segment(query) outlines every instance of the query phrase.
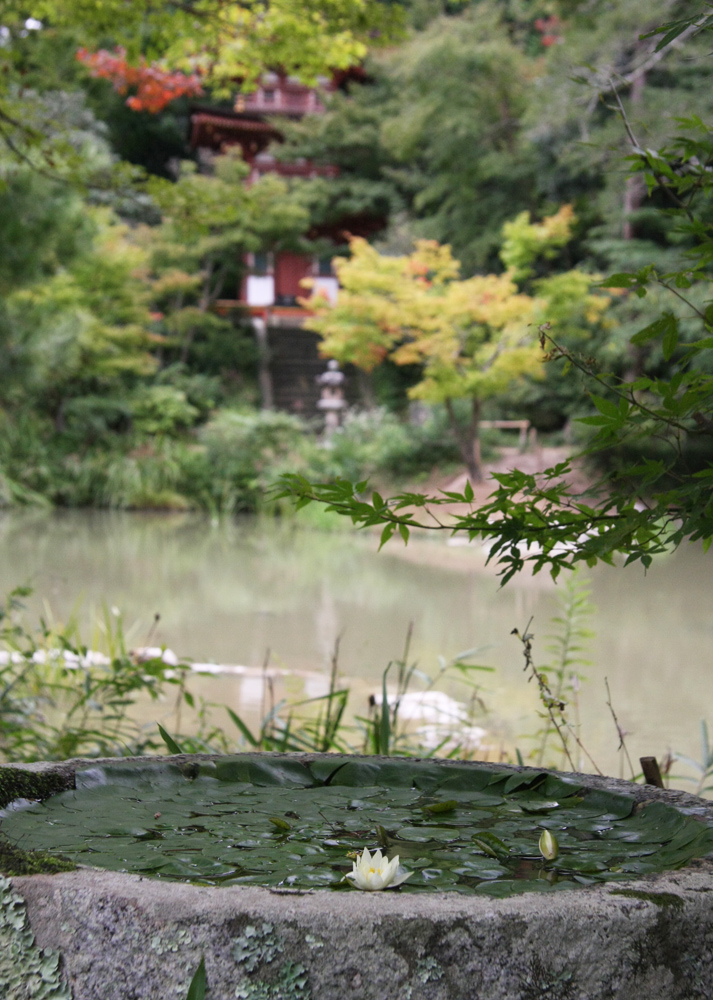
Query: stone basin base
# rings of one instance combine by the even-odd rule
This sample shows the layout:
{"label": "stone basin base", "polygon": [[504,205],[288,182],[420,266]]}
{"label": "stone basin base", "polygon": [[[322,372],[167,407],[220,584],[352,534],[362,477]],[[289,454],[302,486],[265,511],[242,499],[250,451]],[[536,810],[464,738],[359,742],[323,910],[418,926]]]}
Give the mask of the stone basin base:
{"label": "stone basin base", "polygon": [[[60,949],[74,1000],[184,1000],[192,974],[204,954],[211,1000],[241,997],[257,1000],[457,1000],[600,1000],[709,1000],[713,993],[713,881],[709,867],[624,885],[542,896],[533,893],[507,900],[465,899],[451,894],[399,897],[388,893],[337,895],[322,890],[299,896],[250,887],[206,888],[160,882],[109,872],[88,871],[14,879],[13,885],[25,899],[38,946]],[[289,980],[300,964],[305,971]]]}
{"label": "stone basin base", "polygon": [[[301,892],[245,886],[201,887],[94,869],[12,878],[12,887],[24,900],[37,947],[61,951],[63,972],[74,1000],[185,1000],[193,973],[204,956],[208,980],[207,1000],[514,1000],[709,1000],[713,995],[713,862],[703,858],[678,871],[557,893],[529,893],[505,899],[440,892],[414,894],[313,891]],[[681,793],[670,793],[582,775],[582,783],[668,802],[711,821],[711,804]],[[14,992],[0,981],[0,997],[17,1000],[32,996],[58,998],[67,994]],[[85,761],[54,766],[65,776]]]}

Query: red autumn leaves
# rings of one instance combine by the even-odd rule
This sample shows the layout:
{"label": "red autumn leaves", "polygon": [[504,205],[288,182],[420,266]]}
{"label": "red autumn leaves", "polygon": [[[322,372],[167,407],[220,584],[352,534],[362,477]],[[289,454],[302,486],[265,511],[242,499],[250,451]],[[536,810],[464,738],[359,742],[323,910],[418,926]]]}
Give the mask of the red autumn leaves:
{"label": "red autumn leaves", "polygon": [[198,76],[162,70],[154,64],[147,64],[143,58],[138,66],[132,66],[126,61],[126,50],[118,46],[112,54],[104,49],[92,53],[85,48],[78,49],[76,58],[89,68],[92,77],[110,79],[117,93],[124,94],[130,89],[136,88],[136,93],[127,98],[126,104],[133,110],[156,113],[162,110],[172,101],[183,96],[198,96],[203,92]]}
{"label": "red autumn leaves", "polygon": [[[136,92],[126,100],[127,106],[136,111],[160,112],[171,102],[182,96],[198,96],[203,93],[199,76],[164,70],[142,58],[137,66],[130,65],[126,58],[126,50],[122,47],[116,47],[113,53],[103,49],[93,52],[81,47],[75,57],[88,68],[92,77],[109,79],[118,93],[122,95],[135,88]],[[542,45],[548,47],[563,40],[558,31],[561,23],[555,15],[535,20],[534,25],[541,36]]]}
{"label": "red autumn leaves", "polygon": [[542,46],[548,47],[563,40],[562,36],[557,32],[561,22],[557,16],[553,15],[545,18],[539,18],[535,20],[534,25],[536,29],[541,35]]}

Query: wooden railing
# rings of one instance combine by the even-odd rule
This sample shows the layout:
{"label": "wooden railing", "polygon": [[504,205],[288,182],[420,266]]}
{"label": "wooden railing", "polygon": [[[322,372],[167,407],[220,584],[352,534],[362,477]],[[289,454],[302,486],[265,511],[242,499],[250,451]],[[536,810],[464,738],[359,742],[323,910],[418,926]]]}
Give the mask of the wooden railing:
{"label": "wooden railing", "polygon": [[519,431],[518,444],[520,450],[524,451],[529,442],[530,447],[535,447],[537,438],[536,433],[536,429],[532,427],[529,420],[481,420],[480,427],[484,429],[515,429]]}

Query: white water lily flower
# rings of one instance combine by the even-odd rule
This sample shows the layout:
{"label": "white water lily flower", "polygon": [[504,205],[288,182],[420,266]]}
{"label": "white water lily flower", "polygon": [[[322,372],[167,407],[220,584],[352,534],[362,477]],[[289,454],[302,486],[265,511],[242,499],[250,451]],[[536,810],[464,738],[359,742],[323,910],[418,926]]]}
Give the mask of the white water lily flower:
{"label": "white water lily flower", "polygon": [[372,856],[366,848],[353,864],[353,871],[347,874],[347,878],[353,880],[353,885],[361,890],[374,891],[398,886],[411,876],[413,872],[399,872],[399,855],[389,860],[377,849]]}

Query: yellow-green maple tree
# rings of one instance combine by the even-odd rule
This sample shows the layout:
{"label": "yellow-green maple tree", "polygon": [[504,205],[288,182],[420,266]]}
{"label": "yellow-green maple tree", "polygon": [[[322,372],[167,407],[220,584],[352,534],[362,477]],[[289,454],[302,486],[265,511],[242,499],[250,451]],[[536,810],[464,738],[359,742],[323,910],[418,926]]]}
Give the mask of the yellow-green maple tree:
{"label": "yellow-green maple tree", "polygon": [[[526,212],[504,228],[502,255],[506,272],[460,279],[460,263],[453,258],[450,247],[426,240],[418,241],[411,255],[386,257],[361,238],[351,240],[351,256],[334,262],[341,287],[336,306],[314,295],[308,302],[314,314],[307,324],[322,335],[321,353],[369,371],[387,357],[399,365],[421,365],[421,380],[408,391],[411,398],[444,405],[471,480],[482,479],[479,429],[484,402],[504,394],[520,378],[540,375],[543,356],[538,344],[537,325],[548,319],[581,335],[582,327],[596,323],[608,300],[588,293],[592,277],[573,270],[531,283],[531,295],[520,287],[532,273],[531,265],[537,257],[552,254],[569,240],[575,215],[567,204],[553,215],[535,224]],[[458,421],[453,403],[460,398],[471,402],[468,423]]]}
{"label": "yellow-green maple tree", "polygon": [[[309,302],[316,315],[307,324],[322,334],[322,353],[370,371],[387,356],[398,364],[421,364],[422,378],[410,391],[411,398],[444,405],[471,479],[482,479],[479,430],[483,402],[502,393],[524,373],[537,374],[541,356],[532,331],[539,300],[519,292],[510,274],[481,276],[459,280],[459,264],[452,256],[450,247],[420,240],[411,255],[385,258],[363,239],[353,239],[350,259],[337,259],[336,267],[341,286],[337,304],[333,308],[315,297]],[[470,418],[466,426],[457,420],[453,400],[470,399]]]}

